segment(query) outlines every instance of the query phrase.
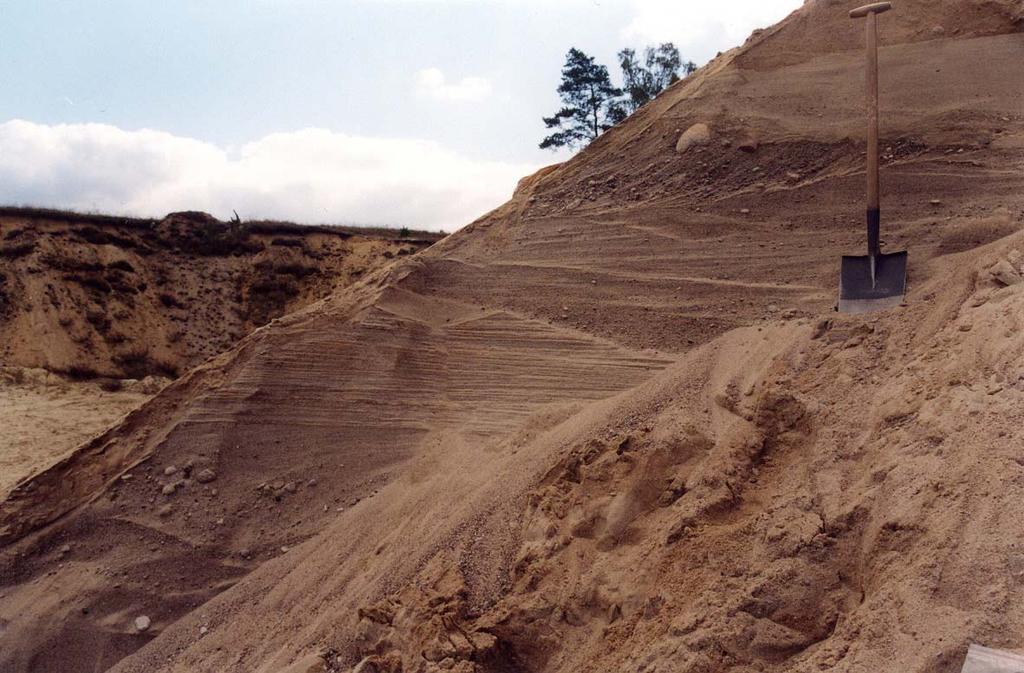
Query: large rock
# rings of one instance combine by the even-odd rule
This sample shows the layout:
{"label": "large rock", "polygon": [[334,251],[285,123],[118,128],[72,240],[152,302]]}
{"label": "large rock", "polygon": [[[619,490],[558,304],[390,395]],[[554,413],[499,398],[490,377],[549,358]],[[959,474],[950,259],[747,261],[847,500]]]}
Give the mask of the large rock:
{"label": "large rock", "polygon": [[686,153],[691,147],[704,145],[711,141],[711,131],[708,125],[703,123],[696,123],[680,135],[676,145],[676,151],[679,153]]}

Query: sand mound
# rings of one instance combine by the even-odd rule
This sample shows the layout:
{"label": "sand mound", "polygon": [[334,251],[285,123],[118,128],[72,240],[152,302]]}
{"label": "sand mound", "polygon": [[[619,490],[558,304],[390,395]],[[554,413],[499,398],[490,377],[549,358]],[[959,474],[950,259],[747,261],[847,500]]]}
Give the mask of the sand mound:
{"label": "sand mound", "polygon": [[[839,19],[853,3],[814,3],[673,88],[571,161],[525,178],[512,201],[421,254],[370,274],[346,289],[256,331],[228,352],[198,368],[59,465],[22,483],[0,506],[0,665],[9,671],[70,669],[133,671],[681,671],[956,670],[969,638],[1012,649],[1024,618],[1012,599],[1019,583],[1013,527],[1019,505],[1020,332],[1022,223],[1019,69],[1024,40],[1000,2],[969,2],[972,28],[924,41],[910,28],[885,43],[884,245],[912,250],[909,306],[866,318],[834,315],[839,255],[862,249],[863,179],[859,140],[861,56],[843,45],[792,57],[769,36],[810,36],[806,17],[860,29]],[[711,143],[677,154],[678,135],[698,121],[715,129]],[[931,5],[907,3],[900,26],[932,22]],[[956,71],[938,86],[935,69]]]}
{"label": "sand mound", "polygon": [[24,208],[0,208],[0,373],[0,407],[0,427],[7,428],[7,442],[0,442],[0,493],[5,494],[17,481],[51,465],[159,391],[165,383],[202,361],[225,350],[254,329],[348,285],[395,258],[414,253],[438,237],[419,233],[403,238],[385,230],[351,230],[267,222],[238,225],[220,222],[206,213],[173,213],[159,222]]}
{"label": "sand mound", "polygon": [[[738,329],[686,355],[646,384],[570,415],[532,418],[520,433],[481,448],[454,441],[425,452],[371,499],[342,514],[325,531],[186,618],[115,670],[138,671],[160,666],[172,651],[177,669],[280,671],[297,659],[317,669],[522,671],[680,670],[811,671],[830,669],[956,670],[970,640],[1014,647],[1024,619],[1012,600],[1019,579],[1011,547],[1022,495],[1016,446],[1024,380],[1014,369],[1024,351],[1020,336],[1024,283],[1005,287],[985,274],[997,262],[1018,257],[1024,238],[1018,235],[982,250],[936,261],[948,277],[918,288],[916,296],[931,296],[906,310],[864,319],[794,320]],[[233,642],[251,643],[241,660]]]}

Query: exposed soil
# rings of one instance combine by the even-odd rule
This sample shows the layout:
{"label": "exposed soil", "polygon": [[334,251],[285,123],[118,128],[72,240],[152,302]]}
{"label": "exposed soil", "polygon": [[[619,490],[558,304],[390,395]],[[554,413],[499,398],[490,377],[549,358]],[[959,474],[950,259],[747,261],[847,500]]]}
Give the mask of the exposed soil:
{"label": "exposed soil", "polygon": [[2,208],[0,218],[0,366],[42,368],[74,379],[139,378],[150,375],[175,377],[200,362],[229,348],[252,330],[346,286],[393,257],[412,254],[438,239],[439,235],[415,231],[400,239],[398,231],[311,227],[272,222],[222,223],[204,213],[175,213],[161,220],[139,220],[24,208]]}
{"label": "exposed soil", "polygon": [[232,347],[249,332],[355,282],[365,274],[400,257],[414,254],[441,236],[427,232],[295,225],[281,222],[223,223],[203,213],[175,213],[162,220],[143,220],[29,208],[0,208],[0,381],[0,427],[5,428],[5,441],[0,442],[0,495],[22,479],[49,466],[149,398],[167,382],[201,362]]}
{"label": "exposed soil", "polygon": [[[680,83],[568,162],[524,179],[512,201],[420,254],[394,262],[244,338],[236,346],[193,369],[99,437],[15,489],[0,505],[0,666],[6,670],[326,672],[680,671],[685,673],[890,670],[942,673],[958,671],[969,641],[1017,650],[1024,635],[1021,559],[1024,316],[1024,97],[1019,82],[1024,46],[1019,3],[991,0],[902,2],[883,35],[883,246],[910,251],[910,288],[905,307],[860,317],[834,314],[839,258],[864,247],[860,24],[844,17],[857,2],[817,0]],[[711,143],[677,153],[678,135],[698,121],[711,127]]]}

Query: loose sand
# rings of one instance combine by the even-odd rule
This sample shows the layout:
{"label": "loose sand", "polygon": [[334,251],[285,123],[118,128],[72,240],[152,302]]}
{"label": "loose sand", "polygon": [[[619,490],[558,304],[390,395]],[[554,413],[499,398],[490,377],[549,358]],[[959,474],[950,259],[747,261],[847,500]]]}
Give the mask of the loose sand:
{"label": "loose sand", "polygon": [[[844,17],[855,2],[817,0],[673,88],[569,162],[524,179],[512,201],[440,243],[270,325],[176,381],[115,427],[13,492],[0,506],[0,666],[11,671],[482,671],[911,671],[956,672],[970,641],[1017,650],[1024,636],[1021,548],[1024,283],[1005,285],[992,271],[1020,270],[1024,248],[1024,110],[1019,82],[1024,45],[1018,2],[908,0],[886,18],[882,48],[884,246],[912,250],[908,306],[859,318],[834,314],[839,257],[864,246],[860,25]],[[711,142],[679,154],[677,137],[698,121],[711,128]]]}

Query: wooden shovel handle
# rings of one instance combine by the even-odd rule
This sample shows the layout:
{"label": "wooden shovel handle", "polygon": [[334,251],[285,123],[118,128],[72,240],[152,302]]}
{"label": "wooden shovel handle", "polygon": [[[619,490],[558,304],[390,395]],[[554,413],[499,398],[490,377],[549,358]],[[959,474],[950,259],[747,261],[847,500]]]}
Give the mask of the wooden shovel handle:
{"label": "wooden shovel handle", "polygon": [[893,8],[893,3],[889,2],[877,2],[872,4],[859,7],[850,11],[850,18],[862,18],[869,14],[880,14]]}
{"label": "wooden shovel handle", "polygon": [[853,10],[849,13],[850,18],[863,18],[870,14],[879,14],[888,11],[892,8],[892,2],[879,2],[860,7]]}

